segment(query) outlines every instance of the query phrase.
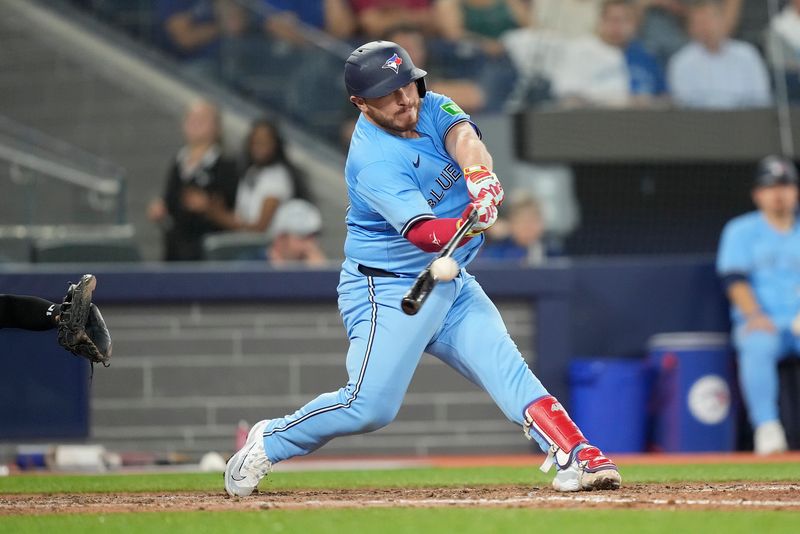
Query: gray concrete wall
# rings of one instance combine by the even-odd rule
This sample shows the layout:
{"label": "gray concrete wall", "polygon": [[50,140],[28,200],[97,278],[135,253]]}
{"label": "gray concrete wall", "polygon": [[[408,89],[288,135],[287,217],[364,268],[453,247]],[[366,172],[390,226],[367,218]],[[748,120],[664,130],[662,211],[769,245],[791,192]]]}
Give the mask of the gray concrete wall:
{"label": "gray concrete wall", "polygon": [[[229,452],[234,448],[235,427],[241,418],[252,424],[261,419],[289,414],[320,393],[336,390],[347,382],[344,364],[347,340],[335,305],[255,305],[200,304],[151,307],[103,307],[104,316],[114,335],[114,360],[111,368],[97,368],[92,387],[92,441],[103,443],[113,450],[146,450],[186,452],[194,455],[210,450]],[[524,452],[531,449],[520,428],[507,421],[486,393],[428,354],[418,368],[397,420],[386,428],[368,435],[339,438],[326,445],[318,454],[338,455],[357,454],[415,454]],[[526,303],[502,303],[500,307],[510,332],[529,362],[533,345],[532,312]]]}

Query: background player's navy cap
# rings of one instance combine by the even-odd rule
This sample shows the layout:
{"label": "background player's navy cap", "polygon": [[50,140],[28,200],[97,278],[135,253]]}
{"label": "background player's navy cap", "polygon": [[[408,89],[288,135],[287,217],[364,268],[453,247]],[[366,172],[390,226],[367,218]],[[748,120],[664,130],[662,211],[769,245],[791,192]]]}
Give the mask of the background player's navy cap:
{"label": "background player's navy cap", "polygon": [[796,166],[789,160],[773,154],[762,159],[759,163],[755,174],[753,186],[756,188],[761,187],[767,187],[777,185],[796,185],[798,182],[798,176]]}

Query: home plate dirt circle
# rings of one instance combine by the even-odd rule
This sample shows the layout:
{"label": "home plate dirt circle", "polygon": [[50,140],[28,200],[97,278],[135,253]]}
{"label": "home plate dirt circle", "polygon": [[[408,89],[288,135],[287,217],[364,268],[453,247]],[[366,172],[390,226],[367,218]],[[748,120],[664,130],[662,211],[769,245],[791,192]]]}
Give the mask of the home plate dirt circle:
{"label": "home plate dirt circle", "polygon": [[245,498],[229,498],[221,493],[193,492],[101,494],[93,493],[69,494],[24,494],[0,495],[0,515],[149,512],[207,510],[329,509],[338,508],[404,507],[571,508],[666,509],[731,509],[800,510],[800,484],[743,482],[720,484],[643,484],[627,486],[617,491],[587,492],[564,494],[545,488],[532,488],[526,485],[425,488],[400,488],[267,491]]}

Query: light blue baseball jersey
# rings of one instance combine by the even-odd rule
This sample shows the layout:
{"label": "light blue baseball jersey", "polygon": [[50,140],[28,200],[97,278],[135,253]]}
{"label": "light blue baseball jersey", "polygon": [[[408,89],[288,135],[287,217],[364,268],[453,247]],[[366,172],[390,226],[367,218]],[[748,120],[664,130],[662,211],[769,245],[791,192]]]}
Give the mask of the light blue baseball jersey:
{"label": "light blue baseball jersey", "polygon": [[[355,127],[345,168],[345,177],[350,203],[346,217],[347,235],[344,247],[345,256],[356,263],[406,276],[416,276],[436,254],[423,252],[404,237],[413,225],[425,219],[460,217],[470,200],[459,165],[446,151],[445,138],[454,125],[471,120],[451,99],[430,91],[421,99],[417,129],[421,137],[409,139],[392,135],[371,123],[362,114]],[[463,267],[472,261],[484,239],[481,234],[456,251],[454,258]]]}
{"label": "light blue baseball jersey", "polygon": [[[782,233],[770,226],[761,212],[756,211],[735,218],[728,223],[723,230],[717,258],[717,270],[721,277],[744,276],[750,282],[760,306],[773,320],[779,328],[789,327],[793,317],[800,311],[800,217],[796,221],[794,227],[788,232]],[[733,307],[731,316],[736,323],[743,319],[741,312]]]}

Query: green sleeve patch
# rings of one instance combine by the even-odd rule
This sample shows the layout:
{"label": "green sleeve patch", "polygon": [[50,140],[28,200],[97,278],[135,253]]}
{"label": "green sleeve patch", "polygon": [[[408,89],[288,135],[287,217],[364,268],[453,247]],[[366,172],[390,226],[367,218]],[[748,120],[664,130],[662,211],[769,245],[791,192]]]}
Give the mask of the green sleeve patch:
{"label": "green sleeve patch", "polygon": [[463,114],[464,112],[455,102],[451,101],[441,105],[441,109],[452,116],[455,116],[459,114]]}

